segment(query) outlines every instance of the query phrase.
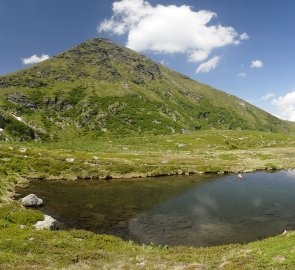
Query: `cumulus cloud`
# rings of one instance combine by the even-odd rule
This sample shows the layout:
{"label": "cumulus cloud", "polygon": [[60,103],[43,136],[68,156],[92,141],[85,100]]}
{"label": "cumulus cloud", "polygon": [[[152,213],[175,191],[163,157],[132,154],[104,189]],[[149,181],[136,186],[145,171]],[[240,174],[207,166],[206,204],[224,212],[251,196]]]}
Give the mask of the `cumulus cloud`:
{"label": "cumulus cloud", "polygon": [[241,41],[245,40],[249,40],[250,37],[249,36],[247,33],[244,33],[240,35],[240,39]]}
{"label": "cumulus cloud", "polygon": [[198,50],[194,51],[188,55],[188,61],[191,62],[198,62],[203,61],[209,56],[210,52],[203,50]]}
{"label": "cumulus cloud", "polygon": [[260,60],[252,60],[251,63],[251,68],[259,68],[263,67],[263,62]]}
{"label": "cumulus cloud", "polygon": [[241,72],[237,75],[240,77],[246,77],[247,75],[247,73],[243,72]]}
{"label": "cumulus cloud", "polygon": [[220,57],[218,56],[216,56],[210,59],[206,62],[203,63],[199,65],[196,71],[196,73],[207,73],[212,70],[215,69],[218,64],[220,60]]}
{"label": "cumulus cloud", "polygon": [[35,64],[43,61],[49,59],[49,55],[44,54],[40,56],[40,57],[34,54],[34,55],[31,56],[27,58],[22,58],[22,60],[23,64],[28,65]]}
{"label": "cumulus cloud", "polygon": [[265,101],[270,99],[274,97],[276,95],[273,93],[267,93],[267,94],[261,97],[260,100],[264,100]]}
{"label": "cumulus cloud", "polygon": [[114,2],[112,7],[113,13],[112,17],[103,21],[98,27],[98,32],[108,32],[112,34],[120,35],[127,34],[127,47],[137,51],[147,51],[155,53],[183,53],[187,55],[188,61],[193,62],[198,62],[206,60],[214,49],[234,44],[239,44],[241,40],[246,40],[248,36],[245,32],[240,36],[232,26],[223,26],[214,22],[217,14],[207,10],[194,11],[190,6],[184,5],[180,6],[172,5],[151,5],[148,1],[142,0],[122,0]]}
{"label": "cumulus cloud", "polygon": [[286,120],[295,121],[295,91],[293,91],[288,93],[284,96],[281,96],[276,99],[273,99],[272,101],[272,105],[274,105],[277,109],[279,117]]}

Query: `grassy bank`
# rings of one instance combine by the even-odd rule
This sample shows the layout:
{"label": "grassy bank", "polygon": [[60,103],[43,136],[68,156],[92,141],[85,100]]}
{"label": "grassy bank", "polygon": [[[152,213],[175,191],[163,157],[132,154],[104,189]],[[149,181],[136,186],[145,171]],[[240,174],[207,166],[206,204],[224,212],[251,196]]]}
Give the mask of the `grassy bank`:
{"label": "grassy bank", "polygon": [[[139,176],[150,176],[174,174],[239,172],[266,169],[287,169],[295,167],[295,137],[279,134],[238,131],[204,131],[195,133],[180,135],[151,136],[127,138],[104,137],[100,141],[86,140],[45,144],[29,143],[4,143],[0,144],[0,251],[0,269],[142,269],[286,269],[291,269],[295,262],[295,236],[293,232],[264,240],[243,245],[231,245],[207,248],[141,246],[130,242],[125,242],[115,237],[99,235],[83,231],[35,231],[31,226],[43,216],[37,211],[23,209],[19,204],[8,199],[14,192],[15,184],[25,184],[31,178],[75,180],[79,178],[123,178]],[[26,225],[26,229],[20,229],[19,225]]]}
{"label": "grassy bank", "polygon": [[[1,205],[0,224],[0,269],[292,269],[295,262],[295,233],[291,232],[261,241],[254,242],[244,245],[232,245],[204,248],[173,247],[146,245],[138,245],[131,242],[126,242],[111,236],[99,235],[84,231],[35,231],[31,225],[42,217],[39,213],[31,210],[25,210],[14,204]],[[20,224],[24,224],[28,227],[24,229],[18,228]]]}

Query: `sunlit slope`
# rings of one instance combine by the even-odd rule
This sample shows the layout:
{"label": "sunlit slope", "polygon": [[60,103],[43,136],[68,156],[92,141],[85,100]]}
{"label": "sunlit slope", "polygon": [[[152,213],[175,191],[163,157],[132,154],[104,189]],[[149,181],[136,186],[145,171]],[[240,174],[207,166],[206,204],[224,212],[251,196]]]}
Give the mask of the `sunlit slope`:
{"label": "sunlit slope", "polygon": [[249,130],[290,133],[294,130],[293,124],[281,120],[238,98],[195,81],[183,75],[154,62],[148,58],[122,46],[117,45],[105,39],[92,39],[32,67],[8,75],[0,77],[0,128],[4,130],[0,134],[3,139],[18,140],[36,139],[41,140],[57,140],[85,136],[96,138],[104,134],[108,134],[118,136],[146,134],[162,134],[185,133],[202,129],[226,129]]}

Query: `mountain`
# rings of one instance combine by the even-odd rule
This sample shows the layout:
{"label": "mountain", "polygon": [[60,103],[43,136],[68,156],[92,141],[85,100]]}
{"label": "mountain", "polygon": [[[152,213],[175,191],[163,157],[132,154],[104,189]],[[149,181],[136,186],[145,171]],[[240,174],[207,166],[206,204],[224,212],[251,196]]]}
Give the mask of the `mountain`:
{"label": "mountain", "polygon": [[260,109],[236,97],[195,81],[186,76],[171,70],[166,67],[154,62],[150,59],[127,48],[115,44],[105,39],[91,39],[71,49],[33,66],[5,76],[0,77],[0,136],[6,140],[59,140],[87,136],[95,138],[107,134],[117,136],[122,136],[138,134],[159,134],[186,133],[202,129],[231,129],[279,132],[291,132],[295,129],[293,123],[283,121]]}

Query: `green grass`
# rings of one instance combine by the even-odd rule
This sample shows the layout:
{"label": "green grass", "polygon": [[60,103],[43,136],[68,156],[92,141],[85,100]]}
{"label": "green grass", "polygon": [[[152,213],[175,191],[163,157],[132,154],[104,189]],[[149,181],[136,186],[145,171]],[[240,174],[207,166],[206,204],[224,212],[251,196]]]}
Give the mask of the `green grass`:
{"label": "green grass", "polygon": [[[121,240],[115,237],[95,234],[90,232],[73,230],[69,231],[37,231],[32,228],[33,223],[40,218],[39,213],[35,211],[22,209],[16,203],[8,205],[1,206],[0,225],[0,269],[7,269],[108,269],[219,269],[292,269],[295,262],[295,233],[291,232],[286,234],[243,245],[230,245],[207,248],[174,247],[149,245],[139,245]],[[18,226],[23,223],[27,226],[24,230]]]}
{"label": "green grass", "polygon": [[[11,202],[9,198],[14,192],[15,185],[25,185],[30,178],[57,179],[74,180],[78,178],[105,178],[109,177],[120,178],[125,177],[214,172],[233,172],[280,168],[295,168],[295,138],[287,135],[242,131],[201,131],[184,135],[165,135],[122,138],[107,136],[100,140],[78,140],[49,143],[0,143],[0,191],[2,203],[0,203],[0,269],[26,269],[30,268],[43,269],[138,269],[144,265],[143,269],[290,269],[295,262],[295,235],[291,231],[287,234],[244,245],[231,245],[207,248],[172,247],[149,245],[138,245],[131,242],[125,242],[117,238],[83,231],[35,231],[32,226],[42,215],[37,211],[23,209],[18,202]],[[26,225],[26,229],[20,229],[19,225]],[[67,162],[68,158],[73,158],[74,162]],[[232,149],[232,143],[237,146]]]}

